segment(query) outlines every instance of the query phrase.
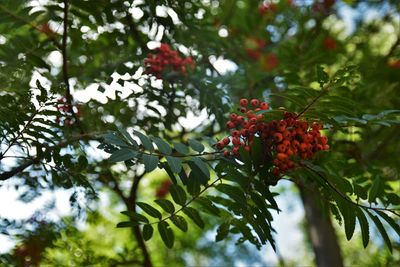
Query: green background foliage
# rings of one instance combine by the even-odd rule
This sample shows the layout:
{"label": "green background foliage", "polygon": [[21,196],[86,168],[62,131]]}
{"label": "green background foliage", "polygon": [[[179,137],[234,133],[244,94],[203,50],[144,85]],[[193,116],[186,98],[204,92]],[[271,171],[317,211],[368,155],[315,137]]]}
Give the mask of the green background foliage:
{"label": "green background foliage", "polygon": [[[1,219],[0,230],[17,241],[15,248],[0,258],[6,264],[23,266],[28,261],[32,264],[123,266],[128,265],[233,265],[242,260],[245,264],[264,263],[257,250],[268,244],[275,250],[274,215],[283,212],[276,202],[286,180],[292,181],[291,187],[316,196],[324,218],[334,217],[339,224],[337,230],[345,265],[357,264],[351,259],[357,255],[366,266],[391,265],[399,262],[399,143],[398,138],[400,111],[399,84],[400,40],[399,3],[395,1],[331,1],[276,1],[263,14],[259,9],[262,1],[74,1],[28,1],[2,0],[0,8],[0,187],[19,189],[21,201],[31,202],[45,192],[62,189],[70,192],[72,215],[53,221],[46,216],[55,207],[49,204],[27,221]],[[264,112],[266,121],[281,119],[284,111],[297,112],[301,118],[324,124],[323,133],[329,137],[330,152],[318,152],[314,160],[302,161],[301,165],[278,179],[270,173],[272,163],[262,160],[262,143],[256,140],[251,153],[241,150],[239,159],[225,158],[215,148],[215,143],[227,135],[225,124],[231,111],[235,112],[242,97],[266,100],[272,108]],[[161,43],[167,43],[182,56],[192,56],[196,67],[186,75],[171,71],[164,72],[161,80],[144,73],[144,59]],[[156,190],[166,191],[166,196],[156,197]],[[312,256],[304,258],[304,264],[312,263]],[[221,68],[221,62],[232,69]],[[304,232],[309,233],[305,220]],[[373,261],[363,260],[370,255]],[[348,19],[354,19],[350,28]]]}

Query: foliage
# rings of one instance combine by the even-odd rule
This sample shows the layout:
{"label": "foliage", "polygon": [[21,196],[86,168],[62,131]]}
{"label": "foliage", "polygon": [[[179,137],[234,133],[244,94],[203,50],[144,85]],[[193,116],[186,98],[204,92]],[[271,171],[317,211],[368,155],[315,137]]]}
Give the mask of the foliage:
{"label": "foliage", "polygon": [[[100,191],[108,187],[124,206],[122,220],[117,227],[130,227],[140,255],[139,264],[151,266],[151,257],[146,248],[153,238],[161,238],[168,248],[173,248],[179,233],[210,227],[207,223],[210,219],[216,229],[215,241],[236,238],[236,244],[248,242],[259,248],[268,243],[274,247],[273,212],[280,211],[275,199],[277,195],[275,186],[282,178],[321,196],[320,204],[327,214],[332,214],[344,227],[346,238],[350,240],[359,224],[363,243],[366,248],[374,230],[379,232],[391,252],[393,240],[400,235],[399,217],[398,134],[400,119],[398,88],[399,37],[384,31],[385,27],[398,31],[398,3],[394,1],[356,3],[351,2],[317,1],[310,3],[299,1],[198,1],[95,1],[47,1],[43,4],[35,1],[5,0],[0,3],[0,185],[22,188],[21,200],[30,201],[46,190],[71,189],[71,201],[79,215],[83,206],[79,199],[83,196],[88,203],[96,200]],[[242,97],[266,100],[271,108],[263,111],[265,122],[281,119],[286,110],[307,121],[323,124],[323,133],[329,137],[330,152],[318,152],[314,158],[296,159],[297,167],[279,176],[271,174],[272,160],[264,161],[261,152],[265,147],[261,141],[253,142],[250,152],[242,148],[237,156],[225,157],[215,146],[224,136],[228,113]],[[345,34],[338,12],[340,8],[364,9],[382,7],[385,17],[369,21],[360,21],[352,32]],[[139,185],[155,174],[171,178],[170,196],[153,200],[139,198],[147,191]],[[217,59],[228,59],[236,69],[226,73],[218,68]],[[197,123],[189,117],[205,114],[207,118]],[[188,116],[194,126],[188,127],[183,121]],[[79,240],[82,233],[72,230]],[[157,53],[165,50],[166,54],[159,57]],[[79,264],[92,264],[89,260]]]}

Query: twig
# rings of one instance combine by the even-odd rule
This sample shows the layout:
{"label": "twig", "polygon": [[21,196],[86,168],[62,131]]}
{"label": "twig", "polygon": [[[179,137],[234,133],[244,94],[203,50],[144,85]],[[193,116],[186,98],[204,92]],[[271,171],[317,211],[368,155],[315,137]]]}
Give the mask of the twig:
{"label": "twig", "polygon": [[393,209],[377,207],[367,206],[363,205],[353,201],[347,196],[344,194],[333,185],[322,175],[320,173],[305,165],[302,165],[302,166],[316,174],[322,179],[323,179],[326,184],[331,188],[340,196],[345,200],[353,205],[366,209],[372,210],[375,211],[387,211],[392,213],[400,217],[400,214],[396,212],[400,211],[400,209]]}
{"label": "twig", "polygon": [[2,5],[0,5],[0,10],[2,10],[9,15],[14,18],[23,22],[28,25],[32,28],[47,35],[48,39],[52,41],[57,48],[62,49],[60,44],[59,44],[55,38],[47,33],[43,32],[43,30],[38,26],[30,21],[29,21],[22,17],[14,13]]}
{"label": "twig", "polygon": [[[0,175],[0,181],[4,181],[16,175],[24,170],[30,166],[40,162],[40,161],[44,156],[45,155],[41,156],[41,157],[37,156],[28,160],[10,171],[4,172]],[[49,146],[46,148],[48,153],[56,149],[64,147],[74,142],[86,139],[91,139],[95,137],[98,133],[90,133],[86,134],[83,134],[72,137],[70,139],[66,139],[53,146]]]}
{"label": "twig", "polygon": [[63,10],[64,12],[63,25],[62,46],[61,45],[62,58],[63,66],[62,64],[63,79],[66,87],[65,91],[65,95],[67,103],[67,104],[72,115],[75,120],[75,122],[80,129],[80,133],[83,134],[84,132],[78,117],[73,109],[72,101],[73,99],[70,90],[69,78],[68,69],[68,57],[67,50],[68,28],[68,22],[69,6],[69,2],[68,0],[64,0],[64,6]]}
{"label": "twig", "polygon": [[295,117],[296,119],[300,117],[303,114],[317,101],[326,93],[327,89],[328,88],[322,88],[322,89],[321,93],[310,102],[299,114]]}

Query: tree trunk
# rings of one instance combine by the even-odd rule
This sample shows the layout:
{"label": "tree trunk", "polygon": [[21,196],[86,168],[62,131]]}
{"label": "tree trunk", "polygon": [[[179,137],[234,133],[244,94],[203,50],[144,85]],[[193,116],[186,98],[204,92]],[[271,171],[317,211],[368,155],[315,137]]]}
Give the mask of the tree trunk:
{"label": "tree trunk", "polygon": [[317,192],[305,191],[303,188],[299,187],[300,192],[305,211],[305,214],[309,231],[310,239],[315,256],[316,263],[318,267],[343,267],[343,262],[340,249],[336,235],[331,221],[330,216],[324,216],[320,206],[318,204],[319,201]]}

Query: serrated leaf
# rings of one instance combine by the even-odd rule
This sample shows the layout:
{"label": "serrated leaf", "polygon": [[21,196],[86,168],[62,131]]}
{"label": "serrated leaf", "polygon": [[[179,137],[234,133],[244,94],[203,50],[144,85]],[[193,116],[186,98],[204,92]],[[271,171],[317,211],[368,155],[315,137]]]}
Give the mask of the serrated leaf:
{"label": "serrated leaf", "polygon": [[376,177],[376,178],[373,182],[373,183],[369,192],[368,199],[368,200],[370,203],[375,202],[377,197],[382,193],[384,185],[383,180],[379,178],[381,177]]}
{"label": "serrated leaf", "polygon": [[145,170],[146,172],[150,172],[154,170],[157,167],[158,163],[158,157],[153,155],[145,154],[142,155],[144,166],[145,164]]}
{"label": "serrated leaf", "polygon": [[174,234],[168,223],[164,221],[160,221],[158,224],[158,229],[160,236],[164,243],[168,248],[172,248],[174,243]]}
{"label": "serrated leaf", "polygon": [[387,222],[393,229],[398,235],[399,239],[400,237],[400,226],[395,220],[385,213],[381,211],[377,210],[374,211]]}
{"label": "serrated leaf", "polygon": [[151,216],[155,218],[161,219],[162,218],[162,214],[156,209],[150,205],[146,203],[142,202],[137,202],[137,205],[145,212]]}
{"label": "serrated leaf", "polygon": [[187,232],[188,228],[188,226],[187,222],[184,218],[184,217],[178,215],[174,215],[170,217],[170,219],[178,228],[184,232]]}
{"label": "serrated leaf", "polygon": [[351,204],[346,203],[343,199],[342,201],[337,201],[338,207],[343,217],[345,229],[346,236],[347,240],[350,240],[353,234],[355,229],[356,215],[354,207],[350,206]]}
{"label": "serrated leaf", "polygon": [[175,142],[173,143],[175,150],[184,155],[188,154],[189,152],[189,148],[185,145],[181,143],[177,143]]}
{"label": "serrated leaf", "polygon": [[191,148],[196,151],[200,153],[204,151],[205,148],[203,144],[200,142],[196,140],[192,139],[188,139],[188,143]]}
{"label": "serrated leaf", "polygon": [[109,133],[101,136],[106,143],[119,146],[121,147],[125,147],[128,145],[125,142],[113,133]]}
{"label": "serrated leaf", "polygon": [[137,143],[128,132],[124,129],[120,127],[118,127],[119,132],[124,136],[135,149],[138,149],[139,147]]}
{"label": "serrated leaf", "polygon": [[205,163],[201,158],[195,157],[193,159],[192,157],[192,162],[194,162],[198,168],[199,168],[207,179],[207,181],[210,176],[210,172],[208,168],[208,164]]}
{"label": "serrated leaf", "polygon": [[170,186],[170,193],[175,203],[176,203],[182,206],[186,204],[187,197],[185,192],[183,188],[178,185],[174,184]]}
{"label": "serrated leaf", "polygon": [[169,144],[160,138],[156,137],[152,137],[152,139],[157,146],[158,150],[162,153],[166,155],[170,155],[172,152],[172,150]]}
{"label": "serrated leaf", "polygon": [[183,207],[183,212],[199,227],[202,229],[204,228],[204,223],[198,212],[198,211],[193,208],[189,207],[185,207],[184,209]]}
{"label": "serrated leaf", "polygon": [[172,171],[179,174],[182,169],[182,162],[180,158],[170,156],[166,156],[167,161],[169,165],[170,166]]}
{"label": "serrated leaf", "polygon": [[174,213],[175,209],[175,208],[172,202],[166,199],[156,199],[158,200],[154,200],[155,203],[159,205],[162,209],[169,213]]}
{"label": "serrated leaf", "polygon": [[150,240],[152,238],[154,230],[152,226],[149,224],[147,224],[143,226],[143,230],[142,231],[143,235],[143,239],[146,241]]}
{"label": "serrated leaf", "polygon": [[141,141],[142,144],[145,149],[151,152],[155,151],[154,150],[153,144],[152,143],[149,138],[140,132],[138,131],[134,131],[134,133],[138,136]]}
{"label": "serrated leaf", "polygon": [[129,221],[123,221],[125,222],[120,222],[115,226],[118,228],[128,228],[140,225],[140,224],[135,222]]}
{"label": "serrated leaf", "polygon": [[218,227],[217,232],[216,238],[216,242],[218,242],[226,238],[229,232],[230,224],[229,222],[224,222]]}
{"label": "serrated leaf", "polygon": [[362,210],[361,209],[357,209],[356,214],[357,217],[360,225],[362,237],[363,244],[364,248],[366,248],[369,242],[370,237],[369,230],[369,225],[368,221],[365,216]]}
{"label": "serrated leaf", "polygon": [[108,160],[111,162],[119,162],[129,160],[137,157],[138,155],[138,153],[130,149],[126,148],[122,148],[122,149],[116,151],[112,153]]}
{"label": "serrated leaf", "polygon": [[392,254],[392,245],[388,235],[381,222],[377,216],[373,215],[368,211],[366,209],[366,211],[369,216],[374,222],[383,239]]}
{"label": "serrated leaf", "polygon": [[128,216],[129,217],[135,220],[135,221],[139,221],[147,223],[149,223],[149,220],[144,216],[135,212],[131,211],[122,211],[121,213]]}
{"label": "serrated leaf", "polygon": [[242,190],[237,187],[226,184],[218,184],[215,188],[219,191],[227,195],[232,199],[236,201],[239,205],[246,205],[246,198]]}
{"label": "serrated leaf", "polygon": [[196,198],[195,202],[202,206],[203,210],[204,211],[209,213],[213,215],[220,216],[220,209],[214,205],[213,205],[212,201],[207,198],[199,196],[199,197]]}

